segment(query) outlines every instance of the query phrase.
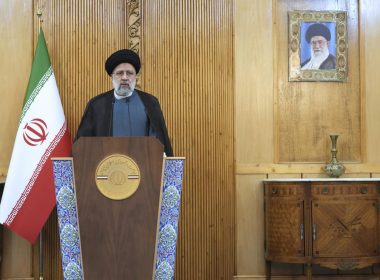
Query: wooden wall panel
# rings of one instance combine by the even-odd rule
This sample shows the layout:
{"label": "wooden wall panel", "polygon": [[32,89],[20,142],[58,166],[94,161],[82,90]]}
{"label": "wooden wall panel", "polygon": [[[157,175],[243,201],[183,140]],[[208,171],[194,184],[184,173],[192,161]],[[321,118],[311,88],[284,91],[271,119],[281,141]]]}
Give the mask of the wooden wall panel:
{"label": "wooden wall panel", "polygon": [[[0,100],[1,123],[0,128],[0,182],[4,181],[7,172],[12,150],[19,121],[19,116],[21,112],[31,67],[33,54],[33,46],[32,42],[33,34],[33,0],[16,0],[14,1],[0,1]],[[1,257],[1,279],[30,279],[33,275],[33,258],[32,260],[33,248],[29,243],[6,229],[0,229],[2,235],[0,248],[2,248]]]}
{"label": "wooden wall panel", "polygon": [[[380,153],[377,147],[380,140],[380,130],[378,114],[379,96],[378,92],[380,80],[376,78],[379,59],[376,49],[380,41],[380,36],[378,31],[380,7],[376,0],[347,0],[329,1],[321,0],[301,1],[285,0],[259,1],[237,0],[235,4],[235,14],[234,25],[235,33],[234,52],[236,105],[235,103],[236,175],[237,207],[237,276],[233,279],[265,279],[263,267],[264,254],[262,248],[264,240],[260,233],[262,214],[255,210],[259,199],[262,178],[293,178],[326,177],[323,171],[324,164],[330,160],[331,143],[328,134],[336,131],[341,133],[338,143],[338,159],[343,160],[347,168],[346,173],[343,177],[377,177],[380,169]],[[347,10],[349,14],[349,78],[347,83],[288,83],[287,20],[287,11],[293,9],[314,10]],[[274,271],[281,274],[302,274],[302,267],[294,265],[275,265]],[[330,275],[337,272],[329,270]],[[286,277],[278,277],[282,279],[291,279]]]}
{"label": "wooden wall panel", "polygon": [[[127,48],[128,41],[126,1],[118,0],[103,1],[99,0],[92,1],[88,0],[82,1],[34,0],[35,9],[41,8],[43,21],[42,25],[45,35],[53,69],[57,82],[70,132],[74,137],[88,99],[112,88],[111,80],[104,69],[105,60],[113,52],[122,48]],[[36,15],[34,26],[39,25]],[[35,28],[35,39],[39,29]]]}
{"label": "wooden wall panel", "polygon": [[[1,40],[0,45],[0,97],[2,101],[0,104],[0,110],[2,118],[2,122],[0,128],[0,182],[3,181],[7,172],[18,124],[30,72],[33,54],[32,36],[33,32],[32,28],[33,24],[32,16],[33,10],[32,0],[24,1],[20,0],[14,1],[0,1],[0,36]],[[24,15],[22,16],[14,16],[16,15]]]}
{"label": "wooden wall panel", "polygon": [[[126,1],[122,0],[96,1],[90,0],[80,1],[34,0],[34,10],[41,8],[43,21],[41,25],[44,31],[49,53],[69,128],[73,138],[74,137],[86,104],[90,98],[112,88],[111,80],[104,69],[105,60],[114,51],[128,46],[127,18]],[[58,233],[57,216],[54,210],[45,226],[43,232],[43,271],[45,279],[62,279],[61,260]],[[39,19],[34,15],[35,42],[38,34]]]}
{"label": "wooden wall panel", "polygon": [[238,186],[236,199],[237,201],[237,275],[252,275],[254,271],[256,275],[265,275],[264,244],[264,202],[263,198],[264,194],[262,180],[267,178],[265,173],[258,175],[250,175],[238,176],[236,184]]}
{"label": "wooden wall panel", "polygon": [[255,1],[255,5],[251,0],[240,0],[235,2],[235,21],[234,28],[235,32],[234,51],[235,81],[235,88],[236,110],[235,114],[236,132],[236,160],[237,164],[254,163],[273,162],[274,158],[273,141],[274,143],[273,127],[274,115],[273,108],[274,104],[273,89],[273,69],[274,65],[272,31],[272,5],[271,1]]}
{"label": "wooden wall panel", "polygon": [[366,147],[366,155],[369,163],[380,163],[380,151],[379,147],[380,139],[379,109],[380,103],[380,96],[379,92],[380,86],[380,80],[378,77],[378,67],[380,64],[380,53],[377,48],[380,44],[380,33],[378,29],[380,25],[380,1],[372,0],[360,0],[361,36],[362,57],[361,61],[363,70],[361,80],[363,89],[365,89],[363,97],[365,101],[365,107],[363,108],[366,122],[366,138],[367,142]]}
{"label": "wooden wall panel", "polygon": [[1,253],[1,279],[35,279],[33,278],[35,271],[33,265],[34,260],[33,257],[33,248],[29,242],[23,239],[12,232],[5,228],[0,232],[3,236],[2,240],[3,244],[3,250]]}
{"label": "wooden wall panel", "polygon": [[229,0],[214,1],[210,0],[205,1],[199,0],[191,1],[183,0],[173,1],[165,0],[147,1],[143,2],[143,56],[142,79],[144,89],[159,97],[166,118],[174,149],[175,154],[186,157],[185,181],[183,194],[177,256],[176,279],[231,279],[235,271],[235,212],[233,162],[234,95],[233,91],[233,1]]}
{"label": "wooden wall panel", "polygon": [[57,212],[55,208],[51,214],[43,229],[42,234],[42,246],[41,246],[42,265],[39,263],[40,259],[37,260],[38,264],[38,269],[35,273],[36,277],[40,273],[39,268],[42,268],[42,274],[45,279],[50,279],[59,280],[63,279],[63,274],[61,257],[60,248],[60,244],[58,232]]}
{"label": "wooden wall panel", "polygon": [[276,62],[273,49],[274,39],[272,29],[272,20],[273,16],[272,1],[264,0],[255,1],[247,0],[235,0],[234,33],[235,100],[235,141],[236,175],[236,204],[237,211],[236,215],[237,243],[236,248],[237,270],[235,279],[251,280],[256,279],[265,279],[264,241],[263,190],[261,181],[268,175],[264,172],[254,174],[250,168],[246,173],[244,167],[248,165],[256,167],[274,161],[274,94],[273,84],[274,76],[274,69]]}
{"label": "wooden wall panel", "polygon": [[[176,279],[231,279],[235,272],[235,204],[233,154],[234,101],[233,92],[233,39],[232,28],[233,12],[231,0],[215,1],[157,1],[142,2],[142,43],[139,47],[142,63],[140,81],[143,89],[157,96],[160,100],[167,122],[175,153],[187,157],[179,234]],[[70,130],[74,135],[87,100],[110,88],[111,82],[104,70],[104,61],[113,50],[128,47],[126,1],[117,0],[107,1],[80,1],[34,0],[35,9],[42,7],[44,32]],[[61,273],[57,234],[56,215],[52,214],[44,230],[44,271],[46,279],[61,279]],[[37,18],[34,24],[38,25]]]}
{"label": "wooden wall panel", "polygon": [[[277,42],[275,51],[277,60],[276,67],[277,74],[276,85],[278,127],[276,127],[278,152],[277,161],[282,162],[324,162],[330,158],[331,143],[328,134],[337,133],[341,135],[338,140],[338,159],[346,161],[361,162],[361,98],[360,85],[358,13],[358,0],[333,1],[323,0],[300,0],[294,1],[278,0],[275,9],[275,29]],[[348,81],[343,83],[335,82],[288,82],[288,21],[287,12],[292,10],[345,10],[348,14],[347,24],[348,28]]]}

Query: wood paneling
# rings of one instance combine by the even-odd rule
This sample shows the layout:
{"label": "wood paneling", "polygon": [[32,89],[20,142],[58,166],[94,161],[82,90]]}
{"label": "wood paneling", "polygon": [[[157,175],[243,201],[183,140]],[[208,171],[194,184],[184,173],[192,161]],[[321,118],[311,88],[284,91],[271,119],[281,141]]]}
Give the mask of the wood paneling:
{"label": "wood paneling", "polygon": [[[159,97],[167,122],[176,155],[187,157],[182,212],[180,221],[176,279],[231,279],[235,272],[235,205],[233,149],[234,124],[233,51],[233,1],[166,1],[142,1],[143,24],[142,43],[140,50],[143,66],[140,78],[143,89]],[[0,9],[3,13],[1,33],[9,44],[0,46],[3,54],[1,75],[5,82],[13,81],[21,91],[17,98],[3,98],[10,102],[2,109],[14,122],[5,131],[7,145],[1,159],[0,176],[5,174],[14,138],[7,134],[16,134],[18,113],[9,112],[16,106],[9,101],[21,103],[23,97],[40,23],[34,13],[38,8],[42,10],[43,27],[51,60],[71,134],[74,136],[85,106],[90,98],[111,88],[111,82],[104,70],[104,60],[115,50],[128,47],[128,24],[135,20],[128,21],[126,7],[130,2],[122,0],[97,1],[78,1],[36,0],[28,2],[4,2],[19,9]],[[46,279],[61,279],[60,256],[55,212],[53,212],[43,231],[44,275]],[[20,18],[20,27],[15,29],[6,21],[16,17]],[[17,68],[17,79],[9,69],[20,63],[25,69]],[[13,93],[12,87],[7,85],[2,92]],[[7,246],[12,253],[16,246]],[[38,277],[38,270],[35,266],[34,276]],[[29,10],[19,10],[29,4]]]}
{"label": "wood paneling", "polygon": [[[51,61],[57,82],[70,132],[74,137],[88,99],[112,88],[111,80],[104,70],[104,62],[111,53],[119,49],[128,47],[126,1],[116,0],[104,1],[100,0],[92,1],[88,0],[82,1],[34,0],[35,10],[41,8],[43,21],[41,25],[44,31]],[[34,26],[39,25],[36,15]],[[35,28],[35,39],[39,29]]]}
{"label": "wood paneling", "polygon": [[234,224],[235,214],[233,164],[233,112],[234,108],[233,85],[233,36],[232,31],[233,9],[231,0],[211,1],[164,0],[150,1],[145,0],[143,4],[143,63],[142,72],[143,88],[159,97],[165,115],[175,154],[186,157],[185,182],[183,192],[177,256],[176,279],[231,279],[234,274],[235,250],[235,235]]}
{"label": "wood paneling", "polygon": [[272,5],[271,1],[255,1],[254,5],[251,0],[240,0],[235,2],[235,21],[234,28],[235,32],[234,51],[235,81],[235,89],[236,111],[235,115],[236,137],[236,161],[239,163],[254,163],[273,162],[274,155],[273,144],[273,127],[274,115],[273,108],[274,104],[273,93],[273,69],[275,61],[273,56],[272,25]]}
{"label": "wood paneling", "polygon": [[[2,122],[0,128],[0,137],[1,141],[0,150],[0,177],[6,175],[10,159],[18,124],[30,72],[33,54],[32,36],[33,32],[32,16],[33,10],[32,0],[22,1],[24,0],[18,0],[14,1],[0,1],[0,17],[1,21],[0,28],[0,36],[1,40],[0,47],[0,60],[1,64],[0,71],[0,97],[2,101],[0,104],[0,110],[2,118]],[[16,15],[24,15],[22,16],[14,16]]]}
{"label": "wood paneling", "polygon": [[[378,29],[379,23],[380,3],[374,0],[304,1],[282,0],[236,0],[235,6],[234,28],[235,32],[234,49],[236,109],[235,116],[237,216],[237,279],[263,279],[263,266],[259,264],[264,258],[264,254],[257,250],[251,248],[263,246],[264,242],[257,231],[262,223],[261,213],[254,211],[257,201],[262,178],[295,178],[324,177],[323,167],[330,159],[331,144],[328,133],[337,131],[341,133],[338,143],[338,159],[343,160],[347,169],[344,177],[379,177],[380,152],[378,145],[380,138],[380,130],[378,112],[380,81],[377,77],[376,67],[380,62],[377,50],[380,40]],[[287,13],[288,9],[319,10],[347,10],[349,15],[349,78],[347,83],[289,83],[287,77],[288,72],[287,49]],[[302,267],[295,267],[276,264],[273,270],[282,275],[291,274],[295,275],[304,273]],[[281,164],[284,158],[290,162]],[[281,275],[280,279],[291,279]],[[356,276],[346,279],[360,279]]]}
{"label": "wood paneling", "polygon": [[379,92],[380,84],[379,74],[378,68],[380,64],[380,52],[378,51],[380,43],[380,34],[378,31],[380,24],[380,1],[372,0],[360,0],[360,7],[362,53],[361,60],[363,70],[361,82],[365,91],[363,97],[365,101],[365,108],[363,108],[366,121],[366,138],[367,142],[366,149],[366,155],[369,163],[378,163],[380,160],[380,151],[379,147],[380,139],[379,111],[380,101],[380,96]]}
{"label": "wood paneling", "polygon": [[272,163],[274,159],[274,141],[273,124],[275,120],[274,113],[274,91],[273,87],[275,60],[273,49],[274,41],[272,29],[272,1],[264,0],[257,1],[247,0],[235,0],[234,33],[235,101],[235,140],[236,176],[236,219],[237,241],[236,249],[237,271],[235,279],[265,279],[264,244],[264,224],[262,179],[267,177],[267,173],[261,173],[243,172],[246,165],[256,167],[256,163],[260,166],[265,163]]}
{"label": "wood paneling", "polygon": [[[359,13],[357,0],[334,1],[322,0],[298,0],[294,1],[278,0],[275,10],[275,23],[276,44],[275,49],[277,61],[275,68],[277,78],[275,82],[275,92],[277,104],[277,113],[278,127],[276,127],[278,152],[277,162],[324,162],[330,158],[330,149],[331,145],[329,135],[336,132],[341,135],[338,141],[338,159],[357,162],[361,161],[361,109],[359,51],[359,42],[358,19]],[[287,12],[292,10],[346,10],[348,15],[347,23],[348,33],[348,75],[347,82],[342,83],[336,82],[288,82],[288,19]]]}
{"label": "wood paneling", "polygon": [[[22,107],[31,67],[33,54],[33,46],[32,42],[33,30],[33,4],[32,0],[18,0],[14,1],[0,1],[0,96],[1,100],[0,105],[1,118],[0,135],[0,182],[4,182],[8,167],[19,121],[19,117]],[[1,279],[14,278],[32,279],[33,271],[32,246],[27,242],[6,229],[2,229],[0,232],[4,236],[1,240],[3,249],[1,253]]]}
{"label": "wood paneling", "polygon": [[3,236],[3,240],[2,241],[4,245],[3,248],[1,264],[1,279],[30,278],[34,277],[33,262],[33,249],[29,242],[23,239],[7,229],[4,228],[2,232]]}
{"label": "wood paneling", "polygon": [[42,266],[38,266],[42,268],[42,274],[44,277],[44,279],[50,279],[59,280],[63,279],[63,275],[61,259],[60,247],[58,231],[57,212],[55,208],[51,214],[43,229],[42,234]]}
{"label": "wood paneling", "polygon": [[253,270],[257,274],[264,275],[265,271],[264,248],[263,244],[264,238],[264,202],[263,198],[264,194],[261,180],[266,179],[265,173],[260,175],[254,175],[238,176],[236,183],[238,187],[236,199],[237,209],[237,275],[251,275]]}
{"label": "wood paneling", "polygon": [[[326,176],[324,170],[325,164],[298,164],[295,163],[291,164],[236,164],[236,174],[246,174],[244,175],[253,174],[285,174],[283,173],[292,174],[302,173],[318,174],[321,176]],[[349,174],[365,174],[376,173],[380,172],[380,164],[359,164],[343,163],[346,168],[345,174],[341,177],[345,177]]]}
{"label": "wood paneling", "polygon": [[[111,81],[104,69],[104,63],[109,54],[121,48],[126,48],[128,39],[126,1],[117,0],[103,1],[80,1],[34,0],[34,10],[41,9],[43,23],[34,15],[34,37],[36,42],[39,24],[43,28],[53,69],[57,82],[69,129],[73,137],[74,137],[86,104],[91,97],[112,88]],[[43,230],[43,271],[45,279],[62,279],[62,272],[56,211],[54,210]]]}
{"label": "wood paneling", "polygon": [[[142,1],[142,39],[139,49],[142,60],[142,70],[140,76],[142,89],[159,97],[166,119],[175,154],[187,157],[182,204],[177,255],[176,279],[231,279],[235,272],[235,200],[233,154],[234,115],[233,74],[233,9],[231,0],[213,1]],[[111,82],[104,70],[104,61],[114,50],[128,47],[128,42],[126,1],[119,0],[103,1],[53,1],[34,0],[35,9],[41,6],[43,13],[43,27],[52,63],[70,131],[74,134],[88,99],[110,88]],[[44,230],[44,272],[46,279],[61,279],[60,256],[57,236],[56,213],[52,214]],[[37,17],[33,25],[39,25]]]}

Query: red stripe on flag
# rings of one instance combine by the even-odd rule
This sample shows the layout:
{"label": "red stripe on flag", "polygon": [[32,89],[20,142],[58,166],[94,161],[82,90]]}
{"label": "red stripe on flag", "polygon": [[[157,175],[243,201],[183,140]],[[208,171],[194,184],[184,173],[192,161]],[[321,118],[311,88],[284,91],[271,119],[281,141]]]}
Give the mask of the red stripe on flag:
{"label": "red stripe on flag", "polygon": [[[54,182],[53,175],[53,166],[50,158],[44,165],[25,201],[15,217],[9,225],[3,224],[21,236],[33,243],[35,242],[41,230],[49,216],[56,203]],[[67,129],[65,133],[58,144],[52,152],[50,157],[65,157],[70,155],[71,151],[71,140]]]}

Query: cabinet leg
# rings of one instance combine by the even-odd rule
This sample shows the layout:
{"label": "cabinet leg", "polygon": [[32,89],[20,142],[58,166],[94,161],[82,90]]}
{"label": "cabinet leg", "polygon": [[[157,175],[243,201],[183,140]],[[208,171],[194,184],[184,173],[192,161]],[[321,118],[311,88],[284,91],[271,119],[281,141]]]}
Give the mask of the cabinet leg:
{"label": "cabinet leg", "polygon": [[312,265],[311,263],[307,263],[306,266],[306,274],[307,280],[312,280]]}
{"label": "cabinet leg", "polygon": [[266,262],[265,270],[266,276],[266,280],[270,280],[271,278],[271,261],[266,260],[265,262]]}

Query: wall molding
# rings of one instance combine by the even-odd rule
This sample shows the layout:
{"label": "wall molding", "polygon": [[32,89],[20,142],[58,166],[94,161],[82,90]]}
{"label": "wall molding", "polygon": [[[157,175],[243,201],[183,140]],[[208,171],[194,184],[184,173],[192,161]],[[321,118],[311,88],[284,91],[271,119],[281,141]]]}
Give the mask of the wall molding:
{"label": "wall molding", "polygon": [[[265,164],[260,163],[256,164],[236,164],[236,175],[263,174],[296,174],[305,173],[318,174],[325,175],[324,171],[325,163],[321,164],[313,163],[312,164],[306,163],[294,163],[272,164]],[[366,174],[372,177],[371,173],[380,173],[380,164],[370,164],[348,163],[343,163],[346,168],[345,174],[354,174],[361,173]]]}

